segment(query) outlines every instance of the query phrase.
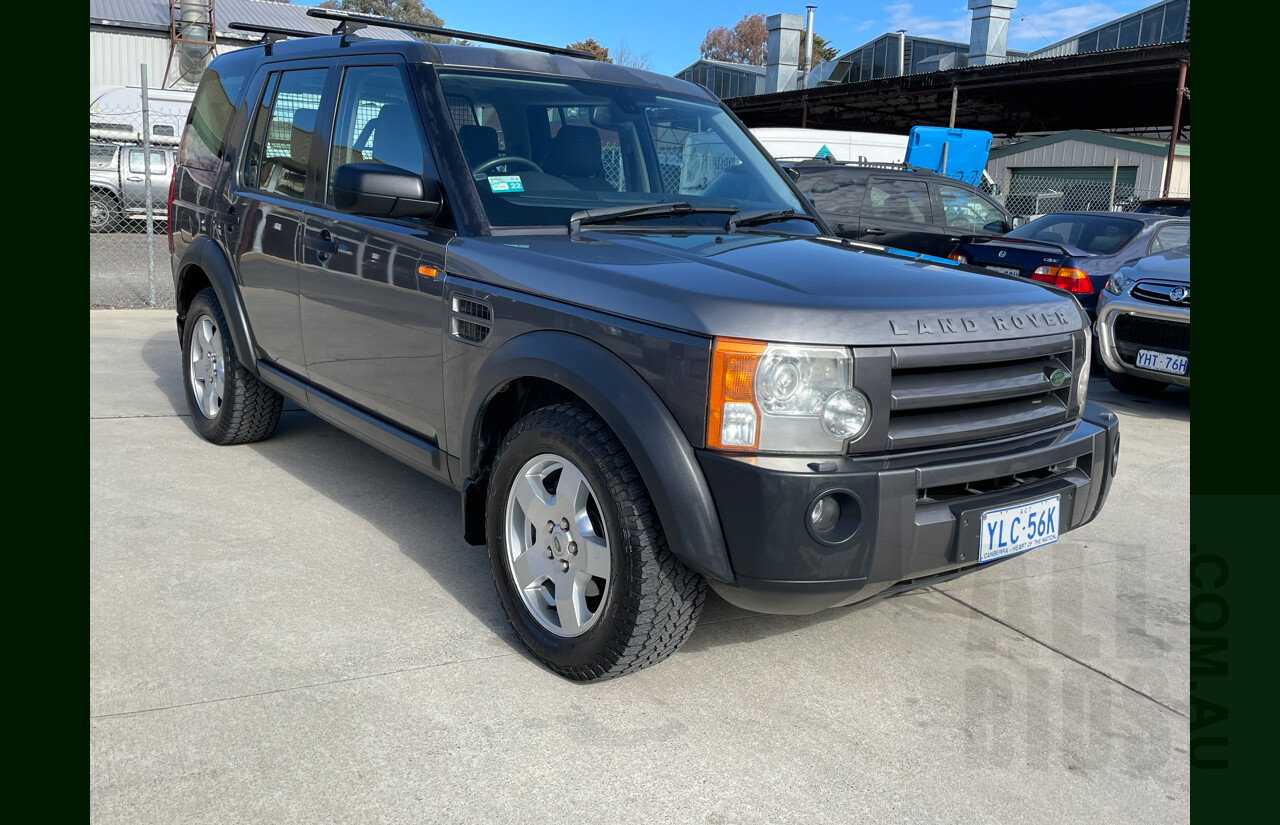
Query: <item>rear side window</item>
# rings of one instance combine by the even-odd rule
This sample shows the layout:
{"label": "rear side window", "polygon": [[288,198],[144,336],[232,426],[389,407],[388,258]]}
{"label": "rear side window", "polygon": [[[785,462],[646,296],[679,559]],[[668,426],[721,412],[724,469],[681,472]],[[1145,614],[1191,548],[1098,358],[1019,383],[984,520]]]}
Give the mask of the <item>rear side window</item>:
{"label": "rear side window", "polygon": [[1172,224],[1159,228],[1152,242],[1150,252],[1154,253],[1164,250],[1190,244],[1190,224]]}
{"label": "rear side window", "polygon": [[863,217],[877,218],[916,223],[931,223],[931,211],[927,185],[923,182],[880,179],[869,180],[866,202],[861,213]]}
{"label": "rear side window", "polygon": [[269,79],[255,117],[250,148],[245,161],[245,183],[251,187],[272,193],[297,198],[304,198],[308,171],[312,150],[312,139],[328,68],[287,71],[272,75]]}

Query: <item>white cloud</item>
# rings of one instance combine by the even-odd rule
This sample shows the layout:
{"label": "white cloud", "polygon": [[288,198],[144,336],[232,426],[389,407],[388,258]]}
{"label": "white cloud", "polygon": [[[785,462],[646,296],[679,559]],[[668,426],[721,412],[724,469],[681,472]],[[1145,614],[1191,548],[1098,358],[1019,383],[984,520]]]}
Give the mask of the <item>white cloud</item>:
{"label": "white cloud", "polygon": [[909,35],[942,39],[968,43],[971,20],[971,13],[964,2],[955,3],[955,16],[940,19],[917,15],[913,3],[897,3],[884,7],[889,19],[888,31],[906,29]]}
{"label": "white cloud", "polygon": [[1127,13],[1109,4],[1098,2],[1072,2],[1068,0],[1044,0],[1044,2],[1026,4],[1026,9],[1021,6],[1013,11],[1010,28],[1010,48],[1033,50],[1069,37],[1120,17]]}

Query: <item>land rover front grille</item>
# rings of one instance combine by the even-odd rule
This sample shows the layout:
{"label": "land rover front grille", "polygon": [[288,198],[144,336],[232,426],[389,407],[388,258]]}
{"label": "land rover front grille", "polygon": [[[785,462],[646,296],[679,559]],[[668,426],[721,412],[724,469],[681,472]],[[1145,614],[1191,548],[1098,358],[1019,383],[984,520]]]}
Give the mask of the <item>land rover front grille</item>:
{"label": "land rover front grille", "polygon": [[899,347],[892,349],[887,450],[900,451],[979,442],[1044,429],[1067,422],[1072,411],[1073,355],[1079,346],[1070,333],[1020,341],[978,345],[950,345]]}

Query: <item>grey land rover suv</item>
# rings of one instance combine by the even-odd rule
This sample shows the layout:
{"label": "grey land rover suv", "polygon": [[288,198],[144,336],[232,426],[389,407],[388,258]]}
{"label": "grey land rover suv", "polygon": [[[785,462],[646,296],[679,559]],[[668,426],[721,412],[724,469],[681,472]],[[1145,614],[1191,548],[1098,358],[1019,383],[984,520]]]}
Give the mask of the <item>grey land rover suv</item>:
{"label": "grey land rover suv", "polygon": [[[502,48],[366,39],[355,33],[370,18],[312,9],[338,24],[333,36],[297,36],[263,28],[264,44],[217,57],[203,76],[180,146],[169,220],[184,386],[197,432],[217,445],[253,442],[273,434],[284,398],[459,491],[465,540],[487,547],[497,594],[519,636],[540,661],[567,678],[592,681],[663,661],[692,633],[709,587],[737,606],[764,612],[806,613],[941,581],[1052,543],[1098,515],[1113,479],[1119,443],[1116,417],[1086,400],[1090,359],[1088,319],[1066,292],[835,238],[810,204],[727,109],[703,88],[668,77],[585,59],[557,48],[501,41]],[[375,21],[484,42],[491,37]]]}

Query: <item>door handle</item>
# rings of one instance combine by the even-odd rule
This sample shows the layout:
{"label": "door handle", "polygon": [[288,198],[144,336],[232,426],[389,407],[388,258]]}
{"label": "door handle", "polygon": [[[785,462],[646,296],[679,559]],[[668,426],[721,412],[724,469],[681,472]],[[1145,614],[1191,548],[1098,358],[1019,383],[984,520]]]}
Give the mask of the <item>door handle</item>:
{"label": "door handle", "polygon": [[132,182],[143,182],[145,178],[142,176],[130,176],[126,179]]}
{"label": "door handle", "polygon": [[864,230],[864,234],[871,235],[882,235],[886,234],[885,230],[877,228],[871,228]]}
{"label": "door handle", "polygon": [[305,236],[303,241],[304,247],[311,249],[317,253],[317,258],[322,262],[326,260],[330,255],[338,250],[339,246],[337,242],[333,241],[330,233],[327,229],[321,231],[318,236]]}

